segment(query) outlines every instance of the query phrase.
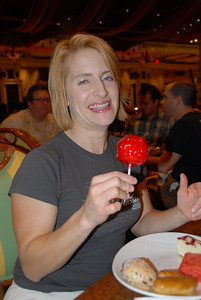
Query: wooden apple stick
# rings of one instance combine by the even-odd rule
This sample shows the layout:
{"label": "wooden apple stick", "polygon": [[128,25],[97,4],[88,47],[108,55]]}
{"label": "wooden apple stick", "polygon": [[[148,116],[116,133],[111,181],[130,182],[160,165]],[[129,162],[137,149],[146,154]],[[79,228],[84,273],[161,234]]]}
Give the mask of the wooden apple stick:
{"label": "wooden apple stick", "polygon": [[131,175],[131,168],[132,166],[130,162],[128,165],[128,175]]}

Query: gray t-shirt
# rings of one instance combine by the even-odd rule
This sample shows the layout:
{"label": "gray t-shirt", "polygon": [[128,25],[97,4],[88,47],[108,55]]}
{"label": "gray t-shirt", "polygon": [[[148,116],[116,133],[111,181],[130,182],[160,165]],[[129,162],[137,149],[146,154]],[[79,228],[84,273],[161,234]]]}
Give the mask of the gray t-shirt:
{"label": "gray t-shirt", "polygon": [[[58,207],[58,217],[55,226],[55,230],[61,226],[68,218],[82,206],[86,198],[92,177],[96,175],[117,170],[127,173],[127,166],[119,162],[116,158],[117,151],[116,146],[119,139],[112,136],[109,137],[107,147],[104,153],[99,155],[91,153],[81,148],[65,135],[66,134],[62,131],[43,145],[27,154],[14,179],[9,193],[17,193],[38,199],[38,200],[50,203]],[[21,287],[45,292],[60,291],[73,291],[86,289],[88,287],[111,270],[112,262],[115,255],[124,244],[126,232],[139,218],[141,210],[141,203],[140,200],[135,205],[123,207],[121,211],[115,214],[110,216],[106,222],[96,227],[67,263],[60,269],[48,275],[36,283],[31,281],[24,276],[19,260],[17,260],[15,268],[14,277],[15,282]],[[142,179],[142,167],[135,167],[134,172],[139,181]]]}

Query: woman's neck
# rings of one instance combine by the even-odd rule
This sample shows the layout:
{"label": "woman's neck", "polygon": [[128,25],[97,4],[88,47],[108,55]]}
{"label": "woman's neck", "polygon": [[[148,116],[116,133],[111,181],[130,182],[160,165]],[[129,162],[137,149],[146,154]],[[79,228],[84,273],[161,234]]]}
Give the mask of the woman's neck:
{"label": "woman's neck", "polygon": [[86,131],[81,129],[77,130],[74,128],[66,131],[65,130],[65,134],[77,144],[84,149],[92,153],[97,154],[102,154],[105,150],[107,146],[107,140],[108,134],[107,130],[101,131],[103,132],[97,131],[97,132],[93,130],[88,130]]}

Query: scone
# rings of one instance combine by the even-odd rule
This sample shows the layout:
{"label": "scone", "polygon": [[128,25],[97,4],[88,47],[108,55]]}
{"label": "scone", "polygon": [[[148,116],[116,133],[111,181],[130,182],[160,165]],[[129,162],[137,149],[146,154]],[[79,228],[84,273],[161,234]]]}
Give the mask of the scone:
{"label": "scone", "polygon": [[192,237],[193,236],[185,235],[187,236],[179,237],[177,239],[177,247],[178,253],[180,256],[184,256],[186,252],[195,253],[200,253],[201,255],[201,241]]}
{"label": "scone", "polygon": [[149,290],[151,290],[154,282],[157,277],[157,270],[151,261],[147,258],[142,257],[140,258],[133,258],[128,260],[123,263],[121,272],[122,272],[124,280],[130,284],[131,285],[136,287],[140,289]]}

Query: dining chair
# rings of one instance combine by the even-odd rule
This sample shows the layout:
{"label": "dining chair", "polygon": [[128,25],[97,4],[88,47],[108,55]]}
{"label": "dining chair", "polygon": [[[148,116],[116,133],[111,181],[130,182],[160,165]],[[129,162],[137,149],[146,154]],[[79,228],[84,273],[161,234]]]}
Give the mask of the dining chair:
{"label": "dining chair", "polygon": [[1,159],[0,164],[0,300],[2,300],[6,287],[9,286],[12,281],[14,265],[18,254],[17,246],[12,226],[11,203],[10,197],[8,195],[8,191],[12,182],[12,180],[16,172],[24,158],[26,154],[13,146],[8,144],[0,143],[0,154]]}
{"label": "dining chair", "polygon": [[27,132],[23,130],[15,128],[0,128],[0,138],[1,136],[0,142],[10,144],[18,148],[25,153],[27,153],[33,149],[39,146],[40,146],[40,142],[39,142],[32,136]]}

